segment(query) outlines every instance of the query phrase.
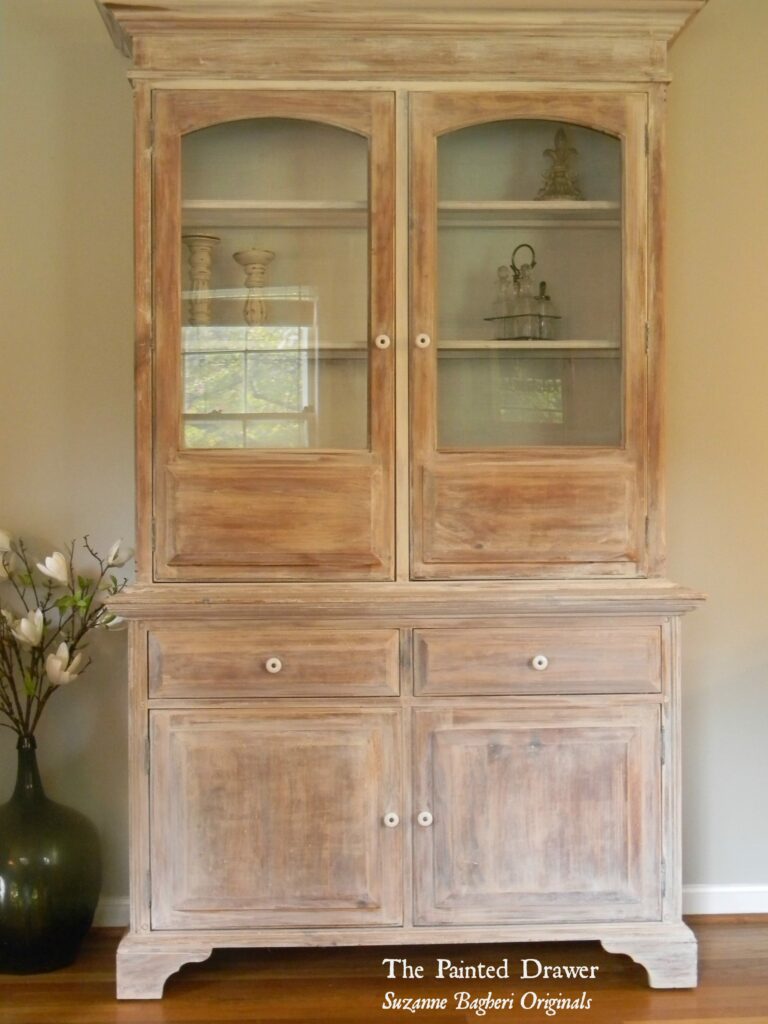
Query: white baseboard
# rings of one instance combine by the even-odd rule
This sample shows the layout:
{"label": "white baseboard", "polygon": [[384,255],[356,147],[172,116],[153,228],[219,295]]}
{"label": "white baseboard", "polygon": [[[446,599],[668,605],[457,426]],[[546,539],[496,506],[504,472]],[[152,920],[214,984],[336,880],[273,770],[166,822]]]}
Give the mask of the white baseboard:
{"label": "white baseboard", "polygon": [[[683,909],[685,914],[698,915],[768,913],[768,885],[686,885],[683,890]],[[99,902],[93,924],[98,927],[127,927],[129,920],[128,899],[123,897],[104,897]]]}
{"label": "white baseboard", "polygon": [[95,914],[93,923],[95,927],[127,927],[129,923],[129,903],[127,897],[102,897],[99,901]]}
{"label": "white baseboard", "polygon": [[714,915],[719,914],[768,914],[768,885],[702,885],[691,884],[683,887],[683,913],[688,914]]}

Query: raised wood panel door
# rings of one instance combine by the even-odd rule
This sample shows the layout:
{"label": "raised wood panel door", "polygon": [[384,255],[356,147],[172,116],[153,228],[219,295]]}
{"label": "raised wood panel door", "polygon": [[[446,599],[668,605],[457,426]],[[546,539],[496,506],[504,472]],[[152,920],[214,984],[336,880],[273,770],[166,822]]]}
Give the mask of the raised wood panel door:
{"label": "raised wood panel door", "polygon": [[399,714],[393,710],[350,713],[253,710],[234,711],[156,711],[151,713],[152,927],[158,929],[185,929],[357,925],[394,925],[402,923],[402,827],[388,827],[384,816],[402,813],[399,766]]}
{"label": "raised wood panel door", "polygon": [[415,895],[416,923],[423,925],[486,924],[522,921],[655,920],[660,918],[661,890],[659,867],[660,811],[659,709],[654,704],[616,708],[518,709],[415,711],[415,811],[418,823],[414,825]]}
{"label": "raised wood panel door", "polygon": [[393,573],[394,231],[394,102],[392,93],[243,91],[157,91],[153,101],[153,298],[155,331],[154,390],[154,575],[157,580],[275,580],[390,579]]}
{"label": "raised wood panel door", "polygon": [[412,576],[423,579],[646,575],[648,563],[644,524],[657,470],[648,464],[646,408],[647,175],[645,145],[648,101],[643,94],[519,93],[416,94],[411,102],[412,184],[411,274]]}

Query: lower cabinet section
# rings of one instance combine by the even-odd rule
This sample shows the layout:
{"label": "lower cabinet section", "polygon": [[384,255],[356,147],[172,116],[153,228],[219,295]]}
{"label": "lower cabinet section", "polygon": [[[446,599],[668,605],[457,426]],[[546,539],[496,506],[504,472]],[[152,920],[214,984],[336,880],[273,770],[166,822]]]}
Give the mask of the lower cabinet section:
{"label": "lower cabinet section", "polygon": [[[404,895],[412,886],[414,926],[499,925],[519,922],[660,921],[661,774],[659,704],[579,705],[351,709],[339,712],[322,708],[154,709],[151,713],[151,922],[153,930],[308,928],[404,925]],[[412,725],[411,768],[403,764],[401,716]],[[412,769],[411,815],[405,809],[403,783]],[[413,863],[403,860],[412,838]]]}
{"label": "lower cabinet section", "polygon": [[402,830],[386,817],[402,806],[400,771],[400,713],[394,710],[348,712],[255,709],[215,710],[151,711],[151,920],[153,929],[184,929],[403,924]]}
{"label": "lower cabinet section", "polygon": [[415,923],[419,925],[496,924],[519,921],[658,920],[661,914],[660,859],[660,729],[658,705],[614,707],[415,710],[414,720],[415,829],[413,843],[415,874]]}

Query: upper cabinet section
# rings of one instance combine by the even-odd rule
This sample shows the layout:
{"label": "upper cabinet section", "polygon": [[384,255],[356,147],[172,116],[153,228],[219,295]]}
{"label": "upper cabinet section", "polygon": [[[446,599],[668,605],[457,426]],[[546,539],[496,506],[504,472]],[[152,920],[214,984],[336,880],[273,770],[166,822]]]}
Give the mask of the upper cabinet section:
{"label": "upper cabinet section", "polygon": [[393,330],[394,102],[390,94],[170,91],[155,95],[153,267],[156,344],[154,457],[157,577],[163,579],[267,579],[390,578],[393,547]]}

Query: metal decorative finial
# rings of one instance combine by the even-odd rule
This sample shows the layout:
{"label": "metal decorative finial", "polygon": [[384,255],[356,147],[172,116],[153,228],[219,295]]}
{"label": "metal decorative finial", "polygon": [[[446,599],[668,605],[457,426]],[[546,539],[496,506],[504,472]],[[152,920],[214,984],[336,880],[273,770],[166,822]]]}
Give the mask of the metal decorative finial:
{"label": "metal decorative finial", "polygon": [[544,154],[552,161],[552,167],[544,174],[544,182],[536,197],[540,200],[583,200],[584,196],[579,185],[573,164],[579,152],[570,145],[564,128],[559,127],[555,134],[554,147],[544,150]]}

